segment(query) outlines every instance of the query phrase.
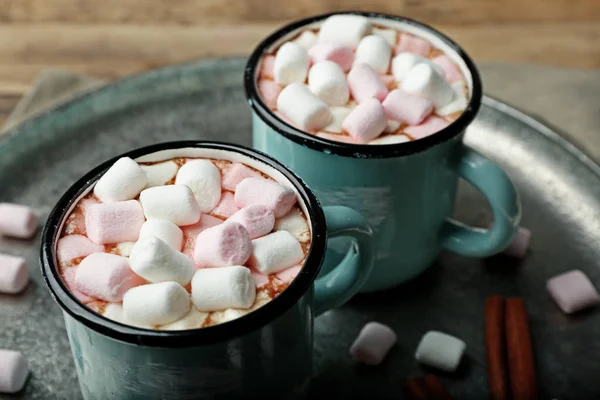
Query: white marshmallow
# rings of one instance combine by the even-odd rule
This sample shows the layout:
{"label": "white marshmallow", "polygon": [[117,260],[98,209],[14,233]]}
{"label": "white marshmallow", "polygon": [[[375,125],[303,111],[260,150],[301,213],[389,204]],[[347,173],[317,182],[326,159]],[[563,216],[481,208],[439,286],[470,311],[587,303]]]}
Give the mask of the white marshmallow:
{"label": "white marshmallow", "polygon": [[353,343],[350,350],[351,355],[357,360],[369,365],[375,365],[380,364],[397,340],[395,332],[389,327],[377,322],[368,322],[363,328]]}
{"label": "white marshmallow", "polygon": [[355,63],[361,63],[368,64],[380,74],[386,74],[389,68],[392,50],[391,47],[385,39],[377,35],[370,35],[363,38],[360,42],[356,50],[355,57]]}
{"label": "white marshmallow", "polygon": [[414,67],[419,64],[425,63],[432,66],[442,74],[442,70],[439,65],[434,63],[430,60],[426,58],[416,54],[408,52],[398,53],[392,60],[391,69],[392,74],[397,82],[403,81],[406,77],[409,71]]}
{"label": "white marshmallow", "polygon": [[178,226],[182,226],[194,224],[199,221],[201,214],[199,207],[192,191],[187,185],[169,185],[167,186],[160,186],[143,190],[140,195],[140,202],[143,208],[144,214],[148,220],[155,219],[161,219],[170,221]]}
{"label": "white marshmallow", "polygon": [[135,242],[122,242],[117,244],[116,249],[116,254],[117,254],[123,257],[129,257],[132,249],[135,244]]}
{"label": "white marshmallow", "polygon": [[129,157],[124,157],[116,161],[98,181],[94,188],[94,194],[103,202],[108,203],[134,199],[144,188],[147,183],[147,177],[145,173],[139,165]]}
{"label": "white marshmallow", "polygon": [[449,104],[454,99],[454,91],[452,87],[438,70],[429,64],[421,63],[411,69],[402,83],[402,89],[407,93],[423,97],[431,101],[437,110]]}
{"label": "white marshmallow", "polygon": [[331,123],[324,128],[323,127],[323,131],[334,133],[341,133],[343,129],[342,128],[342,124],[346,117],[349,115],[353,108],[343,107],[332,107],[331,109],[332,119]]}
{"label": "white marshmallow", "polygon": [[183,244],[183,232],[178,226],[167,220],[153,219],[145,222],[142,226],[140,231],[139,238],[153,236],[163,241],[176,250],[181,251]]}
{"label": "white marshmallow", "polygon": [[417,361],[423,364],[449,372],[456,370],[466,349],[465,342],[455,337],[436,331],[429,331],[423,337],[420,342],[415,355]]}
{"label": "white marshmallow", "polygon": [[201,328],[204,323],[210,314],[202,312],[197,310],[192,306],[187,315],[175,322],[159,327],[160,330],[184,330]]}
{"label": "white marshmallow", "polygon": [[401,125],[399,121],[388,119],[386,128],[385,128],[384,132],[387,133],[391,133],[397,131]]}
{"label": "white marshmallow", "polygon": [[267,275],[279,272],[287,268],[297,265],[304,257],[304,253],[300,244],[289,232],[281,230],[252,241],[253,252],[250,258],[250,265],[263,274]]}
{"label": "white marshmallow", "polygon": [[452,101],[447,105],[438,109],[437,112],[439,115],[443,116],[455,113],[461,111],[465,110],[468,104],[467,98],[465,94],[465,90],[464,85],[462,81],[458,81],[451,84],[454,93],[454,97]]}
{"label": "white marshmallow", "polygon": [[395,144],[409,142],[410,140],[411,139],[404,135],[387,135],[389,136],[384,136],[376,139],[369,142],[369,144],[374,145],[378,145]]}
{"label": "white marshmallow", "polygon": [[298,44],[293,42],[285,42],[278,50],[275,58],[274,67],[274,77],[277,82],[282,85],[288,85],[292,83],[303,83],[306,79],[307,74],[310,63],[310,59],[306,50]]}
{"label": "white marshmallow", "polygon": [[343,106],[349,101],[350,92],[346,81],[346,77],[340,66],[334,62],[326,60],[317,63],[310,68],[308,79],[308,84],[311,91],[322,99],[328,106]]}
{"label": "white marshmallow", "polygon": [[160,282],[162,283],[149,284],[135,287],[126,292],[123,299],[123,307],[126,322],[136,325],[147,326],[165,325],[177,321],[187,314],[190,308],[190,298],[188,292],[179,284],[175,282]]}
{"label": "white marshmallow", "polygon": [[17,351],[2,349],[0,349],[0,393],[17,393],[23,388],[27,380],[29,374],[29,370],[27,362],[22,353]]}
{"label": "white marshmallow", "polygon": [[284,216],[276,220],[274,229],[277,231],[287,231],[299,241],[303,243],[308,242],[310,238],[310,233],[308,224],[304,217],[300,213],[297,209],[294,209]]}
{"label": "white marshmallow", "polygon": [[316,34],[313,32],[309,30],[305,31],[303,31],[294,41],[295,43],[299,45],[306,50],[307,50],[317,43],[318,38]]}
{"label": "white marshmallow", "polygon": [[231,267],[209,268],[203,268],[196,271],[192,280],[192,300],[196,308],[201,311],[218,311],[230,308],[240,308],[245,309],[249,308],[253,305],[256,295],[255,283],[249,268],[241,266],[229,266]]}
{"label": "white marshmallow", "polygon": [[139,239],[136,243],[131,253],[129,262],[132,270],[138,275],[148,281],[154,283],[173,281],[185,286],[190,282],[194,273],[194,266],[192,260],[184,254],[173,248],[159,238],[152,236],[146,236]]}
{"label": "white marshmallow", "polygon": [[232,309],[228,309],[223,312],[219,321],[219,323],[223,323],[237,319],[241,317],[250,313],[252,311],[248,310]]}
{"label": "white marshmallow", "polygon": [[326,19],[321,26],[319,37],[319,42],[339,44],[347,46],[356,49],[361,39],[369,32],[371,25],[367,17],[356,15],[335,15]]}
{"label": "white marshmallow", "polygon": [[207,160],[193,160],[185,163],[179,170],[177,174],[175,184],[187,185],[193,192],[201,212],[207,213],[213,210],[217,205],[221,198],[221,175],[219,169],[211,162]]}
{"label": "white marshmallow", "polygon": [[109,302],[106,305],[102,314],[105,317],[116,322],[126,324],[123,307],[122,308],[122,304]]}
{"label": "white marshmallow", "polygon": [[277,109],[285,115],[290,121],[301,129],[311,131],[319,130],[328,125],[331,121],[332,117],[328,106],[319,97],[312,93],[306,85],[299,83],[292,83],[283,89],[277,99]]}
{"label": "white marshmallow", "polygon": [[387,43],[392,47],[396,45],[398,35],[396,30],[392,29],[383,29],[375,27],[372,29],[372,33],[381,37],[386,40]]}
{"label": "white marshmallow", "polygon": [[142,165],[141,168],[145,172],[147,177],[147,181],[146,188],[158,186],[161,186],[168,182],[175,177],[178,169],[178,165],[173,161],[168,161],[160,163],[151,165]]}

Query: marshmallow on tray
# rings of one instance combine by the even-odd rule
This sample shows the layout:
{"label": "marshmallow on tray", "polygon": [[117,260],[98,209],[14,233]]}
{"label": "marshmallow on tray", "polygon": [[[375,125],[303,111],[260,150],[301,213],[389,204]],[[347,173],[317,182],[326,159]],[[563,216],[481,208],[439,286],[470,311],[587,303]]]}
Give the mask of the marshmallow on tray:
{"label": "marshmallow on tray", "polygon": [[436,108],[440,108],[450,103],[454,98],[454,91],[451,85],[445,79],[441,73],[434,67],[429,64],[422,63],[417,65],[410,70],[407,75],[401,86],[404,91],[410,94],[421,96],[430,100]]}
{"label": "marshmallow on tray", "polygon": [[216,208],[213,209],[212,214],[220,216],[224,218],[227,218],[239,211],[239,206],[238,208],[235,202],[233,193],[229,192],[224,192],[219,203]]}
{"label": "marshmallow on tray", "polygon": [[436,133],[445,128],[449,125],[449,122],[441,118],[433,116],[431,116],[426,119],[419,125],[411,126],[404,128],[404,133],[410,136],[415,139],[419,139]]}
{"label": "marshmallow on tray", "polygon": [[178,185],[186,185],[191,189],[195,197],[199,208],[201,212],[209,212],[213,210],[221,199],[221,176],[220,171],[210,160],[192,160],[185,163],[179,170],[177,174],[175,183]]}
{"label": "marshmallow on tray", "polygon": [[75,282],[75,288],[83,293],[99,299],[111,302],[119,302],[123,299],[123,295],[130,289],[143,283],[143,280],[138,277],[131,269],[127,258],[107,253],[93,253],[81,261],[80,265],[76,267]]}
{"label": "marshmallow on tray", "polygon": [[178,169],[178,165],[173,161],[167,161],[161,163],[149,165],[140,165],[141,169],[145,172],[147,177],[147,181],[146,188],[164,185],[175,177]]}
{"label": "marshmallow on tray", "polygon": [[373,98],[383,101],[388,94],[388,89],[378,73],[369,65],[361,63],[354,64],[347,77],[348,84],[352,95],[355,100],[360,103],[368,99]]}
{"label": "marshmallow on tray", "polygon": [[170,324],[164,325],[159,327],[160,330],[171,330],[169,331],[179,330],[196,329],[202,327],[202,326],[210,314],[202,312],[195,309],[195,307],[191,307],[190,311],[182,318]]}
{"label": "marshmallow on tray", "polygon": [[0,349],[0,393],[17,393],[23,388],[29,374],[29,370],[27,362],[21,352],[3,349]]}
{"label": "marshmallow on tray", "polygon": [[320,27],[319,38],[319,42],[341,44],[355,49],[359,44],[360,40],[368,33],[371,28],[371,23],[367,17],[356,15],[335,15],[326,19]]}
{"label": "marshmallow on tray", "polygon": [[87,235],[90,240],[97,244],[103,244],[124,242],[137,240],[142,226],[144,222],[144,212],[138,201],[134,200],[123,201],[110,203],[102,203],[89,206],[85,215],[85,222]]}
{"label": "marshmallow on tray", "polygon": [[382,104],[388,117],[394,120],[407,123],[410,125],[418,125],[428,116],[433,112],[433,104],[430,100],[417,96],[411,95],[399,89],[391,91]]}
{"label": "marshmallow on tray", "polygon": [[352,345],[350,351],[351,354],[355,359],[368,365],[376,365],[380,364],[397,340],[397,336],[393,330],[387,326],[377,322],[368,322],[362,329]]}
{"label": "marshmallow on tray", "polygon": [[282,217],[277,219],[275,223],[274,229],[277,231],[287,231],[299,241],[303,243],[310,241],[310,233],[308,224],[305,219],[297,209],[293,209],[287,214]]}
{"label": "marshmallow on tray", "polygon": [[151,236],[147,236],[139,239],[132,249],[129,259],[131,269],[138,275],[148,281],[154,283],[173,281],[185,286],[189,283],[193,275],[195,269],[192,260],[157,237]]}
{"label": "marshmallow on tray", "polygon": [[258,81],[258,89],[261,97],[265,103],[269,108],[273,110],[277,108],[277,99],[282,89],[280,85],[274,81],[266,79],[262,79]]}
{"label": "marshmallow on tray", "polygon": [[96,252],[104,252],[104,246],[102,245],[96,244],[89,240],[86,236],[80,235],[68,235],[59,239],[57,243],[57,248],[56,252],[59,263],[66,263],[76,258],[85,257]]}
{"label": "marshmallow on tray", "polygon": [[230,168],[224,171],[222,179],[222,185],[224,189],[231,191],[235,191],[236,187],[240,182],[246,178],[251,177],[256,177],[260,178],[261,174],[254,170],[241,163],[231,163]]}
{"label": "marshmallow on tray", "polygon": [[431,44],[426,40],[422,38],[411,35],[407,33],[401,32],[399,38],[399,42],[395,49],[395,54],[405,52],[409,52],[417,54],[424,57],[428,56],[431,50]]}
{"label": "marshmallow on tray", "polygon": [[343,70],[334,61],[322,61],[312,66],[309,71],[308,80],[309,89],[320,98],[329,106],[343,106],[348,102],[350,94],[349,90]]}
{"label": "marshmallow on tray", "polygon": [[267,275],[278,272],[298,264],[304,259],[304,252],[299,242],[288,231],[277,231],[266,236],[253,240],[252,245],[253,250],[250,259],[250,265],[259,272]]}
{"label": "marshmallow on tray", "polygon": [[8,203],[0,203],[0,235],[23,239],[29,239],[34,235],[37,229],[37,217],[31,208],[26,206]]}
{"label": "marshmallow on tray", "polygon": [[192,300],[196,308],[200,311],[219,311],[231,308],[237,308],[246,309],[251,307],[255,301],[256,291],[254,279],[251,273],[250,269],[239,265],[220,268],[200,269],[195,273],[192,282]]}
{"label": "marshmallow on tray", "polygon": [[161,240],[179,252],[183,245],[183,232],[178,226],[167,220],[154,219],[147,221],[142,225],[139,236],[140,239],[147,237],[155,237]]}
{"label": "marshmallow on tray", "polygon": [[190,309],[190,298],[188,292],[179,284],[175,282],[162,282],[135,287],[127,292],[123,299],[123,306],[125,317],[128,323],[144,326],[152,326],[170,324],[180,319],[188,313]]}
{"label": "marshmallow on tray", "polygon": [[323,131],[338,134],[342,133],[342,123],[350,113],[352,109],[345,107],[331,107],[332,121],[330,124],[323,128]]}
{"label": "marshmallow on tray", "polygon": [[294,125],[299,127],[304,130],[311,131],[318,130],[326,126],[330,123],[332,118],[328,105],[316,95],[310,91],[308,87],[301,83],[292,83],[284,88],[281,92],[277,100],[277,109],[283,113]]}
{"label": "marshmallow on tray", "polygon": [[306,50],[298,44],[293,42],[286,42],[279,48],[275,57],[274,68],[274,77],[277,82],[285,86],[294,83],[301,83],[305,81],[310,63],[310,60]]}
{"label": "marshmallow on tray", "polygon": [[121,201],[134,199],[146,186],[147,182],[147,176],[143,169],[134,161],[128,157],[123,157],[114,163],[98,181],[94,188],[94,195],[104,203]]}
{"label": "marshmallow on tray", "polygon": [[26,287],[29,280],[29,270],[26,262],[24,258],[0,254],[0,293],[4,293],[15,294],[21,292]]}
{"label": "marshmallow on tray", "polygon": [[466,349],[466,344],[462,340],[444,333],[433,331],[428,331],[422,338],[417,349],[415,356],[418,362],[444,371],[451,372],[457,368],[461,360]]}
{"label": "marshmallow on tray", "polygon": [[380,74],[386,74],[389,68],[392,50],[388,42],[380,36],[376,35],[370,35],[363,38],[360,42],[356,50],[355,59],[355,63],[362,63],[370,65],[372,68]]}
{"label": "marshmallow on tray", "polygon": [[311,47],[317,43],[318,37],[313,31],[307,30],[301,33],[298,37],[294,39],[294,42],[305,49],[306,50],[310,49]]}
{"label": "marshmallow on tray", "polygon": [[342,127],[351,137],[359,143],[367,143],[377,137],[383,132],[387,125],[387,118],[383,107],[377,99],[367,99],[359,104],[348,116],[343,122]]}
{"label": "marshmallow on tray", "polygon": [[260,204],[270,208],[278,218],[288,213],[296,202],[296,194],[294,190],[273,181],[261,178],[247,178],[238,185],[236,190],[235,197],[236,204],[241,208],[251,205]]}
{"label": "marshmallow on tray", "polygon": [[190,225],[197,223],[199,221],[201,213],[197,202],[191,189],[186,185],[167,185],[147,189],[141,192],[140,199],[143,208],[143,212],[147,219],[162,219],[170,221],[179,226]]}
{"label": "marshmallow on tray", "polygon": [[275,217],[273,211],[265,206],[263,205],[257,204],[255,205],[251,205],[243,208],[228,218],[227,222],[235,222],[239,223],[246,228],[251,239],[254,239],[266,235],[273,229],[275,222]]}
{"label": "marshmallow on tray", "polygon": [[354,61],[354,55],[353,50],[349,47],[341,45],[337,45],[332,43],[318,43],[310,48],[308,52],[313,64],[326,60],[331,61],[339,65],[344,72],[348,72],[351,68]]}
{"label": "marshmallow on tray", "polygon": [[504,251],[504,255],[505,254],[512,257],[520,258],[524,258],[530,245],[531,233],[529,229],[523,227],[519,227],[512,241],[509,245]]}
{"label": "marshmallow on tray", "polygon": [[411,141],[409,140],[411,139],[404,135],[389,135],[381,137],[380,137],[376,139],[369,142],[370,145],[379,145],[396,144],[408,142]]}
{"label": "marshmallow on tray", "polygon": [[547,282],[547,289],[551,296],[563,312],[567,314],[571,314],[595,305],[599,302],[599,296],[597,291],[592,283],[586,275],[581,270],[573,270],[554,277]]}
{"label": "marshmallow on tray", "polygon": [[236,265],[243,265],[248,259],[252,251],[252,243],[248,232],[241,224],[234,222],[225,222],[225,223],[209,228],[203,231],[197,236],[193,254],[193,258],[196,265],[200,267],[222,267]]}

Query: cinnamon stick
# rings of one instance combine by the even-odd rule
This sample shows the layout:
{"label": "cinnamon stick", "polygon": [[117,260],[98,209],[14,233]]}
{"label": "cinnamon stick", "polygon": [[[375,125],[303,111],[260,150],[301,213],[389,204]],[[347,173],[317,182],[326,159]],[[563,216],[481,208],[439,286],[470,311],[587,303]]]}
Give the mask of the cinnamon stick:
{"label": "cinnamon stick", "polygon": [[491,400],[510,400],[509,384],[507,373],[505,346],[505,304],[504,299],[500,296],[491,296],[486,299],[485,306],[485,327],[486,349],[488,377]]}
{"label": "cinnamon stick", "polygon": [[404,393],[408,400],[436,400],[430,394],[427,385],[426,381],[422,378],[412,378],[406,380],[404,386]]}
{"label": "cinnamon stick", "polygon": [[437,400],[452,400],[452,398],[446,390],[441,382],[436,376],[432,375],[427,375],[424,379],[432,399]]}
{"label": "cinnamon stick", "polygon": [[508,359],[508,373],[513,400],[534,400],[538,398],[538,394],[535,375],[535,370],[531,338],[525,302],[519,298],[507,298],[505,305],[505,316],[506,344]]}

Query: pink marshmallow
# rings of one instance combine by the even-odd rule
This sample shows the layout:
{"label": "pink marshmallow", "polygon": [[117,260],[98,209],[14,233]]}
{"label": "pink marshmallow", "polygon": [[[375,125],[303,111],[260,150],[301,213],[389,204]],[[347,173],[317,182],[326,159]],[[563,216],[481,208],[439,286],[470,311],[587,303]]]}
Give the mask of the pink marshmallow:
{"label": "pink marshmallow", "polygon": [[397,340],[397,336],[393,330],[387,326],[377,322],[370,322],[364,326],[352,345],[350,351],[351,355],[357,360],[368,365],[378,365],[385,357]]}
{"label": "pink marshmallow", "polygon": [[93,253],[85,258],[76,269],[75,278],[75,288],[83,293],[96,298],[110,302],[121,302],[125,293],[130,289],[144,283],[144,280],[135,274],[131,269],[127,258],[107,253]]}
{"label": "pink marshmallow", "polygon": [[29,270],[26,262],[24,258],[0,254],[0,293],[4,293],[15,294],[21,292],[26,287],[29,280]]}
{"label": "pink marshmallow", "polygon": [[235,200],[238,207],[242,208],[255,204],[263,205],[272,210],[277,218],[281,217],[288,213],[296,202],[296,194],[294,190],[273,181],[261,178],[247,178],[238,184],[235,194]]}
{"label": "pink marshmallow", "polygon": [[354,54],[351,48],[341,45],[330,43],[317,43],[308,50],[309,55],[313,64],[326,60],[334,62],[339,65],[344,72],[348,72],[351,68],[354,60]]}
{"label": "pink marshmallow", "polygon": [[292,267],[291,267],[277,273],[276,276],[279,279],[284,282],[292,282],[301,270],[302,269],[302,265],[297,265]]}
{"label": "pink marshmallow", "polygon": [[231,191],[235,191],[237,185],[243,180],[250,177],[256,177],[260,178],[262,176],[257,171],[252,169],[241,163],[233,163],[230,168],[223,173],[222,182],[222,187],[227,190]]}
{"label": "pink marshmallow", "polygon": [[268,55],[264,57],[263,58],[261,64],[259,76],[262,78],[274,79],[274,72],[275,56],[273,55]]}
{"label": "pink marshmallow", "polygon": [[251,254],[252,250],[252,243],[249,235],[247,231],[241,224],[234,222],[227,222],[205,230],[198,235],[195,246],[193,255],[193,259],[196,265],[200,267],[220,267],[242,265],[247,261]]}
{"label": "pink marshmallow", "polygon": [[203,231],[214,226],[221,224],[224,222],[222,219],[214,217],[208,214],[202,214],[200,219],[198,223],[192,225],[181,227],[184,234],[184,244],[182,252],[193,260],[193,256],[196,239],[199,234]]}
{"label": "pink marshmallow", "polygon": [[81,292],[75,288],[75,278],[77,267],[71,267],[64,270],[63,275],[64,280],[66,285],[71,292],[77,299],[83,303],[91,302],[95,299]]}
{"label": "pink marshmallow", "polygon": [[266,105],[272,110],[275,110],[277,107],[277,99],[282,89],[278,83],[273,80],[266,79],[262,79],[258,81],[258,89],[261,96]]}
{"label": "pink marshmallow", "polygon": [[575,270],[559,275],[547,281],[547,288],[548,292],[564,313],[569,314],[574,313],[588,307],[596,305],[599,300],[599,296],[594,286],[587,276],[581,270]]}
{"label": "pink marshmallow", "polygon": [[234,197],[233,193],[226,191],[222,193],[221,199],[217,206],[213,209],[212,214],[213,214],[227,218],[239,211],[239,209],[235,203]]}
{"label": "pink marshmallow", "polygon": [[0,203],[0,234],[9,237],[13,237],[23,239],[29,239],[34,235],[37,229],[37,217],[31,208],[26,206],[8,203]]}
{"label": "pink marshmallow", "polygon": [[104,251],[104,246],[93,243],[86,236],[80,235],[68,235],[58,240],[57,245],[57,256],[59,263],[66,263],[76,258],[85,257],[93,253]]}
{"label": "pink marshmallow", "polygon": [[519,227],[512,242],[510,244],[504,251],[504,254],[508,255],[512,257],[520,258],[524,258],[526,254],[529,247],[531,235],[531,231],[523,227]]}
{"label": "pink marshmallow", "polygon": [[273,211],[265,206],[263,205],[257,204],[255,205],[251,205],[243,208],[230,217],[226,222],[235,222],[239,223],[246,228],[251,239],[254,239],[265,235],[272,231],[275,223],[275,217]]}
{"label": "pink marshmallow", "polygon": [[325,132],[317,132],[316,136],[330,140],[344,143],[348,143],[355,144],[357,143],[352,137],[344,135],[338,134],[333,134]]}
{"label": "pink marshmallow", "polygon": [[99,244],[115,243],[133,241],[137,241],[142,226],[145,221],[144,212],[139,202],[135,200],[129,200],[127,201],[108,203],[103,203],[89,206],[86,213],[86,230],[88,238],[93,242]]}
{"label": "pink marshmallow", "polygon": [[447,81],[451,83],[458,81],[462,79],[462,75],[458,68],[447,55],[441,55],[431,60],[442,68],[443,74]]}
{"label": "pink marshmallow", "polygon": [[26,382],[29,372],[28,364],[21,352],[3,349],[0,349],[0,393],[16,393],[22,390]]}
{"label": "pink marshmallow", "polygon": [[394,89],[396,85],[396,81],[394,77],[391,75],[386,74],[384,75],[380,75],[380,77],[383,82],[388,90],[392,90]]}
{"label": "pink marshmallow", "polygon": [[431,44],[427,40],[405,33],[401,33],[399,37],[399,42],[394,49],[394,55],[405,52],[409,52],[426,57],[428,56],[431,50]]}
{"label": "pink marshmallow", "polygon": [[391,119],[411,125],[418,125],[433,112],[434,107],[432,102],[422,97],[411,95],[399,89],[391,91],[382,104],[387,115]]}
{"label": "pink marshmallow", "polygon": [[360,63],[353,66],[347,77],[347,81],[353,98],[360,103],[368,99],[373,98],[383,101],[388,94],[388,89],[378,73],[369,65]]}
{"label": "pink marshmallow", "polygon": [[251,273],[254,279],[256,288],[259,289],[265,286],[269,281],[270,280],[268,275],[265,275],[259,272],[254,269],[251,269]]}
{"label": "pink marshmallow", "polygon": [[419,139],[433,134],[447,127],[449,123],[443,119],[433,116],[431,116],[426,119],[419,125],[409,126],[404,129],[404,133],[409,134],[414,140]]}
{"label": "pink marshmallow", "polygon": [[387,126],[387,118],[383,107],[379,101],[371,98],[360,103],[346,118],[342,123],[342,127],[357,143],[367,143],[380,135],[384,131]]}

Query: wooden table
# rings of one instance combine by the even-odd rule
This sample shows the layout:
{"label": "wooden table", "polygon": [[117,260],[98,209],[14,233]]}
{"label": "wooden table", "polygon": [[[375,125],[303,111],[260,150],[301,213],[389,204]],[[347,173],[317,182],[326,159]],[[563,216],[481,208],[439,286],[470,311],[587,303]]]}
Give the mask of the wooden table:
{"label": "wooden table", "polygon": [[179,0],[0,0],[0,125],[23,94],[29,89],[32,81],[44,67],[57,67],[111,79],[153,67],[206,57],[247,54],[268,33],[291,20],[336,10],[348,9],[384,12],[411,17],[429,23],[457,40],[478,61],[541,63],[550,65],[591,69],[600,67],[600,0],[373,0],[367,1],[349,0]]}

